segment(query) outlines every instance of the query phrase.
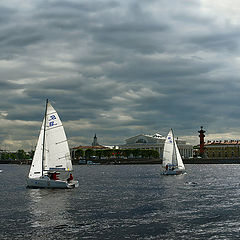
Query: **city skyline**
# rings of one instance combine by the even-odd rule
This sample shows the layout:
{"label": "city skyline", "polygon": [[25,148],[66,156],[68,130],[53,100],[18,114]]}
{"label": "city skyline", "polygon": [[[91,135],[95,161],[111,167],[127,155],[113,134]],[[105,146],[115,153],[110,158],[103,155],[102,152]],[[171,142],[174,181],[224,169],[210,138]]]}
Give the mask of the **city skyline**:
{"label": "city skyline", "polygon": [[106,145],[115,145],[123,143],[124,139],[139,134],[153,134],[157,132],[165,136],[170,128],[174,129],[175,135],[191,144],[199,144],[198,130],[202,125],[206,131],[206,139],[240,139],[240,113],[238,103],[240,89],[239,72],[239,34],[240,18],[238,12],[240,4],[237,0],[227,1],[208,1],[204,0],[182,1],[148,1],[135,0],[129,1],[84,1],[69,0],[63,2],[59,0],[49,1],[13,0],[0,3],[1,56],[0,73],[0,147],[11,149],[30,149],[36,144],[41,123],[44,113],[45,101],[47,97],[58,112],[63,122],[70,146],[85,145],[90,144],[95,132],[100,142]]}

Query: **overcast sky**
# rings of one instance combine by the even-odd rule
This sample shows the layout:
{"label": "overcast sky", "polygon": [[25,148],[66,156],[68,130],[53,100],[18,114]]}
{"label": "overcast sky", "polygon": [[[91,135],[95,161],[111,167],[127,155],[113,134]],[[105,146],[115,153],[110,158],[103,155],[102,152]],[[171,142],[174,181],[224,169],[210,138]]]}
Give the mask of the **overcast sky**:
{"label": "overcast sky", "polygon": [[44,112],[45,99],[48,98],[61,117],[71,146],[90,145],[96,132],[100,144],[110,145],[123,144],[125,139],[142,133],[151,134],[158,132],[165,136],[170,128],[174,129],[175,135],[194,144],[198,143],[198,131],[201,125],[207,130],[206,139],[240,139],[240,46],[240,0],[147,0],[101,0],[10,0],[12,1],[0,1],[0,147],[12,150],[23,149],[27,150],[35,146]]}

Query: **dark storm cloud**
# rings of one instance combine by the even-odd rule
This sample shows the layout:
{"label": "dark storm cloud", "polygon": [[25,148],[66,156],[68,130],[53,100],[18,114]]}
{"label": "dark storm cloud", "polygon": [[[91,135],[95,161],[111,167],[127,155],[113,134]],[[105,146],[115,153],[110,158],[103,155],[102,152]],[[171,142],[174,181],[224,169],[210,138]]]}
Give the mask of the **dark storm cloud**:
{"label": "dark storm cloud", "polygon": [[41,2],[35,7],[39,10],[35,12],[34,17],[42,23],[46,27],[53,29],[56,31],[60,29],[64,31],[70,32],[74,31],[73,33],[77,31],[86,29],[87,32],[91,26],[97,24],[95,14],[98,16],[102,13],[103,14],[111,9],[117,8],[120,5],[116,2],[110,2],[98,1],[94,2],[90,1],[86,1],[81,3],[68,1],[67,2],[59,1],[44,1],[46,2]]}
{"label": "dark storm cloud", "polygon": [[9,23],[10,19],[15,15],[17,11],[14,9],[6,7],[0,6],[0,22],[1,24],[5,24],[5,25]]}
{"label": "dark storm cloud", "polygon": [[239,44],[237,40],[240,37],[239,28],[236,30],[234,30],[230,32],[225,31],[221,33],[211,33],[196,37],[192,38],[192,42],[197,45],[198,45],[202,48],[206,48],[213,51],[219,51],[217,50],[224,51],[228,51],[232,52],[239,51]]}
{"label": "dark storm cloud", "polygon": [[[101,143],[110,144],[118,144],[128,137],[142,133],[152,133],[159,131],[165,134],[169,128],[176,128],[176,134],[183,136],[197,135],[196,131],[202,124],[212,129],[213,133],[222,132],[227,134],[238,130],[238,95],[240,89],[239,78],[239,24],[231,24],[231,14],[203,10],[209,7],[202,1],[175,1],[171,4],[168,0],[156,1],[76,1],[72,0],[66,1],[24,1],[16,8],[14,4],[21,3],[17,0],[12,3],[0,3],[0,92],[1,96],[0,111],[1,134],[0,141],[15,144],[20,144],[22,134],[22,145],[27,147],[37,134],[44,111],[44,102],[47,97],[59,113],[66,126],[66,131],[72,145],[91,143],[92,136],[96,133],[101,136]],[[5,131],[8,126],[12,127],[10,132]]]}
{"label": "dark storm cloud", "polygon": [[[207,73],[220,66],[220,64],[215,62],[208,62],[196,61],[193,59],[176,58],[168,59],[155,59],[155,60],[144,57],[130,59],[120,69],[117,67],[111,70],[109,77],[113,77],[114,74],[116,78],[121,78],[124,82],[124,78],[127,81],[141,80],[148,81],[156,81],[160,78],[161,82],[167,81],[170,85],[175,85],[168,81],[169,80],[178,81],[179,79],[184,78],[183,81],[188,81],[189,76],[193,76]],[[144,68],[139,68],[139,66],[144,66]]]}

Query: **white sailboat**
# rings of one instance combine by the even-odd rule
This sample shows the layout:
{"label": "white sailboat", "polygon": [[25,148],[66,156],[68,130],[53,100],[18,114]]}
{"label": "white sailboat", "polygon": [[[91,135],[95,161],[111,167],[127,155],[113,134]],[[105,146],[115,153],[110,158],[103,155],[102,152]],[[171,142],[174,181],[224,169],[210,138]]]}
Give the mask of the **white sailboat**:
{"label": "white sailboat", "polygon": [[184,173],[185,171],[185,167],[183,163],[182,158],[179,151],[178,147],[174,138],[173,132],[172,129],[171,129],[166,138],[164,146],[163,159],[162,167],[164,168],[163,175],[179,175]]}
{"label": "white sailboat", "polygon": [[73,188],[79,186],[78,181],[73,180],[72,171],[73,171],[70,153],[68,144],[65,132],[61,121],[57,113],[50,103],[46,99],[46,104],[45,115],[42,124],[36,148],[31,167],[29,173],[27,181],[27,187],[34,188]]}

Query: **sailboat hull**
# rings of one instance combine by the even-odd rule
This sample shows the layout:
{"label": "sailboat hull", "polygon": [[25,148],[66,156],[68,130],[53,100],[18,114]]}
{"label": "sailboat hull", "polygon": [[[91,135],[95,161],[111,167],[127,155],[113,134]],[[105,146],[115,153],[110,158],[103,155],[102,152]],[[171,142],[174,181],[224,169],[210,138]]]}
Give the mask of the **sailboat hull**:
{"label": "sailboat hull", "polygon": [[162,171],[162,175],[180,175],[185,173],[185,171],[181,170],[167,170],[163,172]]}
{"label": "sailboat hull", "polygon": [[27,181],[27,187],[30,188],[52,188],[65,189],[69,189],[74,188],[79,186],[79,185],[78,181],[71,181],[57,180],[52,180],[44,178],[28,178]]}

